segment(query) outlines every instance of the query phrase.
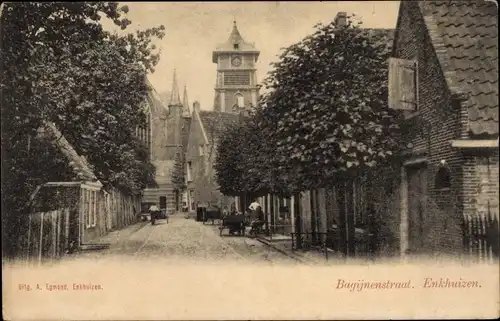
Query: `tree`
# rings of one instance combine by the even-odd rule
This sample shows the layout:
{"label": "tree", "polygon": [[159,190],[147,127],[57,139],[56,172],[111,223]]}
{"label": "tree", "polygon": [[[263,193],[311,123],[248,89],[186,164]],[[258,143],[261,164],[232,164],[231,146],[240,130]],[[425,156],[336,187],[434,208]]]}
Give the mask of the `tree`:
{"label": "tree", "polygon": [[392,30],[377,30],[363,29],[349,21],[345,26],[337,26],[333,23],[316,26],[316,31],[299,42],[285,49],[264,83],[268,92],[261,97],[260,107],[255,110],[250,120],[226,133],[229,137],[224,137],[225,146],[219,146],[217,167],[219,184],[229,191],[249,190],[260,193],[272,192],[285,195],[329,185],[343,175],[354,174],[387,162],[399,147],[399,130],[396,125],[399,115],[387,107],[387,61]]}
{"label": "tree", "polygon": [[176,151],[174,167],[172,173],[171,181],[173,185],[175,190],[182,192],[186,189],[185,172],[185,164],[184,155],[182,147],[178,147],[177,151]]}
{"label": "tree", "polygon": [[244,136],[245,127],[240,123],[232,123],[227,126],[220,135],[219,142],[217,145],[214,167],[216,174],[216,180],[221,192],[225,195],[236,196],[244,192],[244,180],[243,176],[244,172],[245,149],[245,134]]}
{"label": "tree", "polygon": [[[4,3],[1,20],[2,60],[1,77],[2,102],[2,209],[5,226],[9,217],[15,217],[23,213],[27,199],[36,185],[55,178],[42,174],[47,172],[58,173],[64,166],[56,153],[35,154],[33,149],[28,149],[43,121],[53,121],[80,155],[85,155],[94,168],[96,176],[106,185],[112,185],[126,192],[139,192],[154,176],[154,168],[149,162],[144,147],[133,136],[136,127],[144,125],[146,118],[140,107],[146,96],[147,88],[144,80],[147,72],[153,72],[159,58],[152,43],[152,37],[163,37],[164,26],[121,36],[103,30],[100,20],[104,17],[111,19],[124,30],[132,22],[125,17],[129,7],[119,7],[116,2],[49,2],[45,3]],[[36,146],[48,150],[50,146]]]}
{"label": "tree", "polygon": [[269,117],[276,121],[276,126],[270,134],[276,142],[276,154],[282,166],[292,170],[296,179],[298,191],[326,185],[341,174],[362,171],[384,162],[399,148],[396,122],[397,114],[387,107],[387,83],[389,48],[392,30],[377,30],[363,29],[349,21],[345,26],[336,26],[333,22],[327,25],[318,25],[315,32],[298,43],[286,48],[265,81],[266,87],[270,92],[263,96],[262,103]]}

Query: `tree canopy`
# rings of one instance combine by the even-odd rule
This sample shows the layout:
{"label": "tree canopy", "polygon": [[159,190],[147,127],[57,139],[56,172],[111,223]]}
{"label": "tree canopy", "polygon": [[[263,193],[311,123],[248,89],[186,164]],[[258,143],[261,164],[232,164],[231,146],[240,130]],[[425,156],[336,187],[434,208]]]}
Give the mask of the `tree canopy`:
{"label": "tree canopy", "polygon": [[[80,155],[84,155],[93,167],[97,178],[106,185],[114,186],[125,192],[138,193],[154,176],[154,167],[149,162],[146,149],[134,135],[136,128],[145,125],[146,118],[142,107],[147,93],[145,78],[148,72],[152,72],[160,57],[152,42],[154,37],[163,38],[164,26],[126,34],[112,33],[104,30],[101,19],[110,19],[124,31],[132,22],[126,18],[128,6],[119,7],[117,2],[48,2],[28,3],[4,3],[1,18],[2,64],[1,72],[2,144],[2,205],[4,210],[11,214],[21,212],[34,186],[55,178],[41,173],[49,173],[53,176],[68,171],[56,169],[63,165],[56,150],[49,153],[39,153],[27,147],[36,140],[36,132],[44,121],[53,122]],[[36,142],[43,145],[45,141],[41,140]]]}
{"label": "tree canopy", "polygon": [[[276,192],[296,192],[329,185],[336,176],[367,170],[386,162],[398,148],[398,130],[395,119],[399,116],[387,107],[387,85],[389,48],[392,37],[392,30],[376,29],[364,29],[348,20],[346,26],[336,26],[334,22],[326,25],[317,25],[315,32],[294,45],[284,49],[264,83],[268,92],[261,97],[260,106],[242,129],[235,130],[231,139],[235,154],[242,153],[246,161],[241,162],[239,171],[241,179],[252,173],[255,181],[247,189],[270,190]],[[221,170],[233,166],[231,157],[220,157],[218,166]],[[218,177],[220,184],[226,181],[227,172],[221,171]],[[229,154],[222,146],[219,151],[222,155]],[[247,131],[253,131],[255,135],[249,135]],[[249,142],[250,136],[256,140]],[[244,140],[246,145],[240,144]]]}
{"label": "tree canopy", "polygon": [[174,167],[171,176],[171,181],[174,188],[175,189],[179,191],[183,191],[186,189],[185,170],[184,165],[185,167],[185,160],[184,153],[182,147],[179,146],[176,152],[174,163]]}

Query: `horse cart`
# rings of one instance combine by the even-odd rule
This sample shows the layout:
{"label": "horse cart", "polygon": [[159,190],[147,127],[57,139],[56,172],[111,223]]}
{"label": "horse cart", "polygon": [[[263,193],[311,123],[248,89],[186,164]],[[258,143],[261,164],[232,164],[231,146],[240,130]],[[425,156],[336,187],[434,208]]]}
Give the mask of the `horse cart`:
{"label": "horse cart", "polygon": [[222,236],[224,229],[228,229],[229,230],[229,234],[232,235],[236,232],[239,235],[244,236],[245,234],[246,222],[245,217],[242,213],[238,215],[230,215],[223,217],[219,228],[220,230],[220,235]]}

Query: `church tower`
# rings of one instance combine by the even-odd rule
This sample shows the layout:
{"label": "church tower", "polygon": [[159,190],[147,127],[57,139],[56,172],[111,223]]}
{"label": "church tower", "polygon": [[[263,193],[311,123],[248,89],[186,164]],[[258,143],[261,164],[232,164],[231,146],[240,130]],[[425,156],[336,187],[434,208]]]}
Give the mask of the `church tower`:
{"label": "church tower", "polygon": [[167,159],[174,160],[179,147],[182,147],[181,127],[182,129],[184,107],[182,103],[181,103],[178,85],[177,82],[176,72],[174,69],[172,88],[170,101],[168,105],[167,128],[167,142],[166,146],[167,152]]}
{"label": "church tower", "polygon": [[212,62],[217,64],[217,73],[215,89],[214,110],[223,112],[238,113],[253,106],[257,106],[259,99],[259,90],[256,77],[256,65],[260,52],[255,47],[254,43],[249,43],[244,40],[239,32],[235,20],[233,28],[228,40],[224,43],[217,46],[212,55]]}

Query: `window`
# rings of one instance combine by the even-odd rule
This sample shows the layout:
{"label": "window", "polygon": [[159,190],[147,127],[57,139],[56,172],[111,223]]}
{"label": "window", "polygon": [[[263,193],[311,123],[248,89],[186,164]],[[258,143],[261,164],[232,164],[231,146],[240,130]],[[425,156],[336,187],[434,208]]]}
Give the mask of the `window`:
{"label": "window", "polygon": [[233,44],[233,48],[235,49],[239,49],[239,44]]}
{"label": "window", "polygon": [[85,216],[86,226],[88,228],[95,227],[97,224],[97,218],[98,204],[97,199],[98,195],[96,191],[83,190],[83,194],[82,201],[83,202],[82,207]]}
{"label": "window", "polygon": [[92,225],[94,228],[97,224],[97,220],[98,206],[98,195],[97,191],[94,191],[92,192],[94,196],[93,199],[93,216]]}
{"label": "window", "polygon": [[389,107],[393,109],[412,111],[417,111],[417,95],[418,91],[417,76],[417,61],[394,58],[390,58],[389,61],[388,89],[389,93]]}
{"label": "window", "polygon": [[449,189],[451,186],[451,173],[448,166],[444,165],[441,165],[436,174],[435,181],[435,189]]}
{"label": "window", "polygon": [[192,164],[193,163],[189,162],[187,164],[187,180],[188,182],[192,181]]}
{"label": "window", "polygon": [[202,156],[204,155],[204,145],[199,145],[199,155]]}
{"label": "window", "polygon": [[236,96],[236,101],[237,105],[239,108],[243,108],[244,106],[244,99],[243,95],[238,93],[238,94],[234,95]]}
{"label": "window", "polygon": [[86,226],[88,229],[91,225],[91,221],[90,208],[89,204],[90,204],[89,192],[87,190],[83,190],[82,188],[82,198],[81,196],[82,208],[83,214],[85,218]]}

